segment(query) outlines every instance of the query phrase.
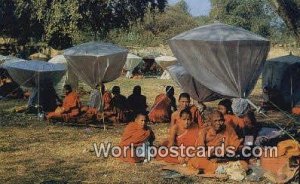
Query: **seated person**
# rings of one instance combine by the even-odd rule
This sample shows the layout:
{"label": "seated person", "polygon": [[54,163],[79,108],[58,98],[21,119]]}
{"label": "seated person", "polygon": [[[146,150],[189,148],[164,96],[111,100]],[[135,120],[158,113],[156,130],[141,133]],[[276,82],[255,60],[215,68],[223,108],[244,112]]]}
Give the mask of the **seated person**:
{"label": "seated person", "polygon": [[134,114],[138,112],[146,112],[147,106],[148,108],[146,101],[146,96],[142,95],[141,94],[141,85],[140,87],[139,85],[134,87],[133,92],[128,98],[127,100],[128,110]]}
{"label": "seated person", "polygon": [[[136,147],[141,146],[144,144],[148,145],[152,145],[155,138],[153,131],[147,126],[146,119],[146,115],[141,113],[137,113],[135,117],[133,122],[130,122],[126,127],[122,136],[119,146],[123,148],[124,150],[127,149],[126,154],[121,156],[120,159],[126,162],[132,163],[136,163],[144,161],[145,158],[138,157],[135,153],[136,151],[135,152]],[[131,155],[131,149],[134,149],[134,155]]]}
{"label": "seated person", "polygon": [[[180,112],[180,119],[171,127],[169,135],[168,140],[163,143],[162,146],[165,146],[169,148],[172,146],[180,146],[182,145],[186,147],[189,146],[195,146],[196,141],[198,137],[199,131],[197,124],[191,122],[192,115],[189,109],[185,109]],[[178,163],[176,164],[184,163],[185,157],[173,157],[169,155],[170,156],[168,156],[164,158],[157,158],[158,160],[162,160],[169,163]]]}
{"label": "seated person", "polygon": [[177,111],[173,112],[171,118],[171,122],[170,126],[172,127],[180,118],[180,113],[183,109],[187,109],[186,108],[190,110],[192,114],[192,122],[198,124],[199,128],[204,127],[205,125],[203,121],[203,119],[200,112],[196,106],[194,105],[190,105],[190,95],[187,93],[181,93],[178,100],[179,104]]}
{"label": "seated person", "polygon": [[81,106],[80,101],[79,95],[76,92],[72,91],[72,89],[70,85],[65,85],[64,88],[66,96],[65,97],[63,101],[62,106],[57,107],[55,111],[53,112],[49,112],[46,116],[46,117],[49,121],[56,120],[63,120],[67,122],[71,118],[73,118],[79,115]]}
{"label": "seated person", "polygon": [[172,112],[176,111],[177,109],[176,104],[176,100],[174,96],[174,88],[170,86],[167,86],[166,89],[166,94],[161,94],[157,96],[156,96],[154,104],[150,111],[148,115],[151,122],[156,123],[169,122],[171,119]]}
{"label": "seated person", "polygon": [[110,108],[111,106],[113,114],[111,118],[111,119],[113,122],[114,123],[125,123],[127,120],[126,114],[127,110],[127,100],[125,96],[121,95],[120,91],[120,87],[119,86],[115,86],[112,88],[112,92],[113,96],[110,103]]}
{"label": "seated person", "polygon": [[[214,174],[218,166],[219,159],[215,156],[218,156],[214,148],[223,144],[225,147],[224,154],[226,154],[226,148],[229,146],[233,146],[231,151],[235,152],[241,148],[241,141],[236,134],[234,130],[231,126],[225,124],[223,115],[217,111],[213,111],[209,116],[209,120],[210,126],[200,129],[198,138],[196,142],[196,147],[200,146],[205,148],[205,156],[203,157],[197,156],[188,160],[188,167],[192,169],[202,170],[206,174]],[[208,149],[209,146],[212,149]]]}
{"label": "seated person", "polygon": [[18,84],[9,77],[7,77],[3,75],[4,76],[0,76],[0,99],[3,98],[14,99],[18,99],[23,98],[24,93],[23,91]]}
{"label": "seated person", "polygon": [[95,118],[96,118],[97,113],[99,110],[101,106],[101,99],[100,90],[99,86],[101,85],[96,85],[94,89],[91,91],[89,100],[88,102],[88,106],[83,106],[81,109],[81,113],[83,113],[83,116],[90,119]]}
{"label": "seated person", "polygon": [[38,111],[49,112],[55,111],[58,105],[62,103],[62,101],[58,96],[51,81],[46,81],[41,84],[39,88],[36,87],[32,89],[28,100],[26,113],[37,113]]}
{"label": "seated person", "polygon": [[109,119],[112,114],[113,114],[112,109],[110,104],[112,97],[110,92],[105,90],[105,87],[103,83],[101,86],[101,92],[102,94],[100,96],[100,90],[99,86],[101,85],[97,85],[94,90],[91,91],[90,99],[89,102],[88,106],[83,107],[82,106],[81,111],[83,114],[84,112],[83,117],[90,119],[93,119],[98,118],[96,119],[100,120],[104,118],[108,118]]}
{"label": "seated person", "polygon": [[232,123],[231,121],[235,118],[234,113],[233,115],[231,104],[232,106],[232,101],[229,99],[225,99],[221,100],[218,104],[218,111],[223,114],[225,122],[226,123]]}
{"label": "seated person", "polygon": [[227,118],[228,123],[231,123],[232,126],[235,130],[239,138],[243,138],[246,136],[253,136],[253,140],[255,139],[262,125],[258,123],[255,117],[254,113],[251,109],[247,100],[245,99],[234,99],[232,103],[232,109],[235,116],[231,116],[231,119]]}

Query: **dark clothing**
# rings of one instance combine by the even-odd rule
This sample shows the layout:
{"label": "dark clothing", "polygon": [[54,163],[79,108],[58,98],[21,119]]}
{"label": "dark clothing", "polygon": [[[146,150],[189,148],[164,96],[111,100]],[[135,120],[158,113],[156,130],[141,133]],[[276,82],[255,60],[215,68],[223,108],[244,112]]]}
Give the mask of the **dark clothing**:
{"label": "dark clothing", "polygon": [[23,91],[20,87],[16,82],[13,81],[8,83],[3,84],[0,88],[0,96],[10,98],[22,98],[23,96]]}
{"label": "dark clothing", "polygon": [[133,112],[133,113],[146,112],[147,106],[148,108],[146,101],[146,97],[143,95],[135,95],[133,94],[129,96],[127,101],[129,110]]}
{"label": "dark clothing", "polygon": [[112,98],[110,103],[111,103],[112,108],[116,108],[122,110],[126,110],[127,106],[127,100],[125,96],[121,95],[116,95],[118,96],[115,96]]}
{"label": "dark clothing", "polygon": [[110,105],[112,108],[113,112],[117,117],[117,121],[121,122],[125,122],[127,121],[127,117],[126,113],[128,105],[127,107],[127,100],[125,96],[121,95],[116,95],[118,96],[114,96],[111,100]]}
{"label": "dark clothing", "polygon": [[62,102],[59,98],[53,86],[47,86],[43,87],[40,87],[40,89],[36,88],[33,89],[30,96],[28,103],[28,107],[33,107],[36,105],[42,106],[41,107],[44,112],[50,112],[55,111],[55,110],[57,106],[57,102]]}
{"label": "dark clothing", "polygon": [[171,111],[174,112],[177,110],[176,100],[174,96],[169,97],[170,96],[168,96],[170,100],[171,100],[171,109],[172,107]]}

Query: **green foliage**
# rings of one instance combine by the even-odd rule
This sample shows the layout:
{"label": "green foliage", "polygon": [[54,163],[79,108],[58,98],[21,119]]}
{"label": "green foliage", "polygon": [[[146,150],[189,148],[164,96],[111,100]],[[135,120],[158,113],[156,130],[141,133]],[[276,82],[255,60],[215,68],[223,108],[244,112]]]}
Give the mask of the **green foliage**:
{"label": "green foliage", "polygon": [[270,36],[271,28],[270,22],[272,21],[273,15],[270,7],[268,3],[264,0],[242,0],[244,1],[236,0],[211,0],[212,5],[212,9],[210,13],[210,18],[229,24],[239,26],[251,31],[259,34],[263,36]]}
{"label": "green foliage", "polygon": [[0,32],[2,37],[7,37],[16,38],[20,44],[25,44],[31,40],[35,42],[44,42],[53,47],[59,49],[63,49],[70,46],[74,43],[84,40],[92,35],[95,40],[106,38],[107,33],[114,29],[127,29],[132,23],[142,21],[148,9],[151,11],[157,10],[161,12],[163,11],[167,2],[166,0],[0,0]]}
{"label": "green foliage", "polygon": [[146,14],[143,22],[132,25],[128,31],[122,29],[113,31],[109,35],[109,39],[113,41],[122,45],[129,46],[157,46],[160,44],[166,44],[167,40],[185,31],[189,30],[198,26],[199,25],[195,18],[189,14],[188,7],[185,1],[181,1],[173,6],[166,7],[165,12],[159,13],[156,9],[155,13],[150,11]]}

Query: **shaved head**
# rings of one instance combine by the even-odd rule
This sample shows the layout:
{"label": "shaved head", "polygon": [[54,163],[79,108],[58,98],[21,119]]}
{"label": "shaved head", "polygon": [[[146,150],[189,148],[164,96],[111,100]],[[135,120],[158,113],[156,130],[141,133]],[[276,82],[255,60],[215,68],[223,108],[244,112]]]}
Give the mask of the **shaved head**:
{"label": "shaved head", "polygon": [[224,117],[222,113],[216,110],[212,111],[209,115],[209,119],[212,127],[217,131],[223,130],[222,129],[224,126]]}

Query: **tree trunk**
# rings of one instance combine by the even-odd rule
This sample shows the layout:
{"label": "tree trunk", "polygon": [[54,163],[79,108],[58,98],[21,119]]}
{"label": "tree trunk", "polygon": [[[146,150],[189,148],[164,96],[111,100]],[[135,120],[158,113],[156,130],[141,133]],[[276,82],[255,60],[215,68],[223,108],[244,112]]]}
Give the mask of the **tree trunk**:
{"label": "tree trunk", "polygon": [[274,9],[283,20],[289,29],[294,35],[298,44],[300,44],[300,0],[268,0],[273,7]]}

